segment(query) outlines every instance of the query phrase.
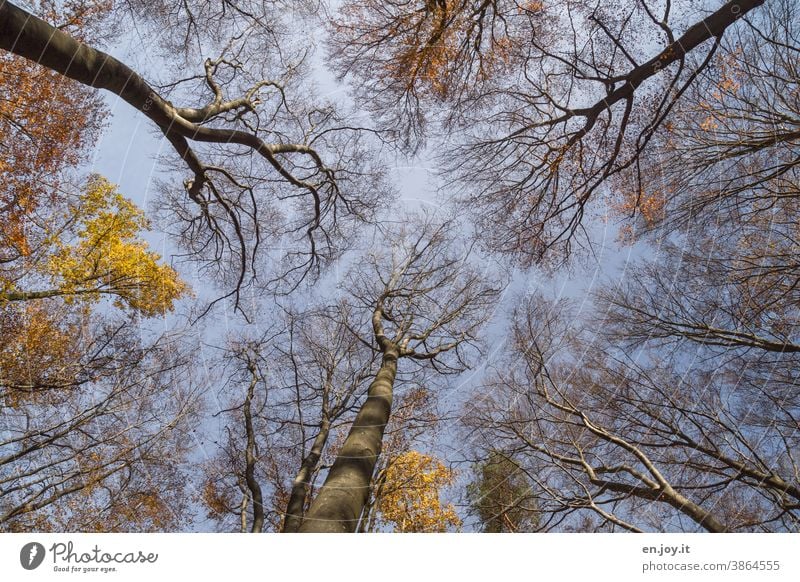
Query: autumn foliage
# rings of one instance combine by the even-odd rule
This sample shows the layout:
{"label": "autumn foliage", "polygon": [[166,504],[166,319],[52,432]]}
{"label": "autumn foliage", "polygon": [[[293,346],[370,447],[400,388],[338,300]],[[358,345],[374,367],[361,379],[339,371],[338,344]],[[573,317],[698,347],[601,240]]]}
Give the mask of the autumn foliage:
{"label": "autumn foliage", "polygon": [[[654,1],[512,0],[348,0],[283,3],[258,0],[0,0],[0,483],[0,531],[171,531],[203,528],[247,532],[405,532],[664,531],[797,531],[800,526],[800,375],[800,175],[800,4],[793,0]],[[108,113],[101,91],[144,120],[165,147],[153,208],[165,231],[157,234],[143,209],[89,165]],[[546,299],[547,270],[576,267],[578,302]],[[391,183],[400,162],[429,169],[437,190],[408,195],[415,182]],[[129,24],[150,54],[131,55],[105,41]],[[632,261],[597,236],[608,220],[641,256]],[[176,255],[199,270],[201,303],[170,261]],[[620,279],[606,284],[572,261],[578,255]],[[325,34],[323,59],[308,42],[309,32]],[[330,73],[351,90],[327,92]],[[452,466],[470,461],[473,474],[464,478]],[[414,211],[395,207],[396,188]],[[226,327],[208,325],[222,311]],[[160,254],[151,244],[166,235]],[[458,449],[450,458],[430,452]]]}
{"label": "autumn foliage", "polygon": [[[107,109],[96,92],[34,63],[8,53],[0,53],[0,192],[0,221],[4,225],[0,232],[0,265],[30,253],[33,242],[26,222],[41,217],[40,212],[46,213],[49,206],[62,200],[70,171],[84,160],[103,126]],[[110,8],[110,2],[89,0],[67,2],[65,7],[59,3],[43,0],[36,3],[40,13],[48,15],[64,29],[81,38],[92,38],[94,25],[104,17]]]}
{"label": "autumn foliage", "polygon": [[515,21],[538,13],[543,9],[539,1],[522,2],[451,0],[396,0],[389,2],[376,2],[372,0],[354,0],[344,2],[333,24],[333,41],[338,50],[336,57],[342,63],[351,63],[368,53],[387,87],[441,100],[451,97],[452,93],[468,89],[467,82],[480,81],[508,70],[517,44],[523,42]]}
{"label": "autumn foliage", "polygon": [[80,355],[86,341],[85,312],[74,313],[61,311],[53,300],[46,300],[8,305],[0,309],[0,337],[3,341],[0,347],[0,396],[5,406],[16,407],[27,403],[41,401],[45,392],[73,387],[78,382],[82,367]]}
{"label": "autumn foliage", "polygon": [[102,294],[114,295],[117,307],[128,307],[147,316],[159,315],[171,310],[175,300],[185,294],[188,288],[172,267],[160,263],[160,256],[148,249],[148,245],[139,239],[140,232],[148,228],[149,224],[142,211],[118,193],[114,185],[96,175],[90,181],[67,218],[69,232],[75,239],[70,243],[61,239],[54,242],[55,251],[46,265],[46,270],[67,300],[85,299],[96,300]]}
{"label": "autumn foliage", "polygon": [[407,451],[390,460],[382,477],[377,506],[382,522],[392,526],[394,531],[401,533],[415,532],[419,533],[442,532],[460,526],[461,522],[451,504],[443,504],[440,498],[442,488],[453,485],[456,475],[454,471],[446,466],[438,458],[415,451]]}
{"label": "autumn foliage", "polygon": [[[181,521],[183,480],[176,462],[184,452],[174,436],[191,409],[191,382],[185,373],[178,384],[171,375],[187,365],[176,342],[134,334],[133,319],[166,314],[189,289],[141,237],[149,225],[142,211],[118,192],[117,187],[98,175],[86,177],[80,166],[87,161],[105,120],[106,109],[98,93],[39,65],[4,52],[0,56],[0,340],[0,412],[5,420],[0,442],[0,531],[147,531],[172,529]],[[40,1],[32,3],[37,13],[77,39],[96,42],[113,5],[109,0]],[[105,296],[114,302],[100,305]]]}

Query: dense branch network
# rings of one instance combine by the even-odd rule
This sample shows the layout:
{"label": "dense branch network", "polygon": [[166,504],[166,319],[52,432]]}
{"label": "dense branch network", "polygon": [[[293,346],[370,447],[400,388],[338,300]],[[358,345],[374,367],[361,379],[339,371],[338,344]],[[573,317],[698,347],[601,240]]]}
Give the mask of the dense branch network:
{"label": "dense branch network", "polygon": [[[193,252],[216,247],[215,257],[220,262],[227,251],[227,260],[239,264],[233,285],[236,298],[249,272],[256,277],[256,255],[265,227],[283,234],[298,232],[306,239],[306,249],[297,255],[300,261],[289,265],[283,274],[296,283],[308,274],[317,273],[323,261],[336,255],[345,244],[338,222],[348,219],[366,220],[381,197],[379,179],[371,185],[379,191],[351,198],[341,189],[342,183],[368,185],[374,176],[368,168],[348,168],[343,164],[328,165],[323,161],[320,148],[355,163],[364,154],[359,144],[360,129],[340,124],[332,110],[308,110],[308,123],[302,142],[267,142],[259,135],[265,132],[280,132],[279,128],[264,127],[258,110],[266,90],[272,91],[280,109],[286,107],[282,83],[275,80],[254,81],[238,98],[227,99],[217,76],[235,76],[243,70],[237,58],[206,59],[203,80],[213,98],[201,107],[176,107],[137,73],[114,57],[80,42],[39,18],[4,0],[0,5],[0,48],[26,58],[88,86],[109,91],[126,101],[156,125],[192,173],[185,183],[187,195],[200,209],[201,222],[191,221],[184,233],[189,239],[196,239],[198,227],[208,233],[210,238],[188,241]],[[225,161],[233,156],[235,161],[248,151],[259,157],[274,174],[298,194],[276,194],[276,198],[305,198],[304,208],[285,230],[270,224],[262,224],[267,216],[258,217],[258,185],[267,188],[276,180],[263,171],[241,172],[239,165]],[[191,143],[225,146],[218,154],[219,164],[204,160]]]}
{"label": "dense branch network", "polygon": [[471,209],[487,243],[495,250],[514,256],[524,263],[564,259],[584,225],[585,212],[611,178],[625,171],[640,172],[639,159],[655,147],[651,142],[669,120],[675,107],[711,66],[724,36],[762,5],[765,0],[731,0],[707,15],[689,23],[670,2],[632,0],[616,6],[572,1],[555,3],[502,1],[402,2],[376,3],[362,0],[344,3],[333,31],[333,60],[341,72],[359,81],[356,91],[364,103],[397,127],[410,127],[406,133],[422,133],[421,123],[430,117],[451,134],[438,156],[446,179],[464,188],[458,197]]}

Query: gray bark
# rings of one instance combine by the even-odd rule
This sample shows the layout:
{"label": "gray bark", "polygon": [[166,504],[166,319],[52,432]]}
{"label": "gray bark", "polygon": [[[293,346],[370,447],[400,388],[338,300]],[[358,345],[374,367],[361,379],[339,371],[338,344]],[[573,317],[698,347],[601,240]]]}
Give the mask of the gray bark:
{"label": "gray bark", "polygon": [[394,344],[386,342],[381,366],[369,388],[367,398],[357,415],[353,425],[319,493],[310,508],[299,531],[325,533],[355,533],[363,509],[367,503],[370,491],[370,484],[381,449],[384,432],[390,416],[399,350]]}
{"label": "gray bark", "polygon": [[206,169],[186,140],[226,144],[237,144],[251,148],[267,161],[283,178],[293,185],[310,191],[316,198],[318,194],[314,186],[297,179],[280,164],[275,156],[284,153],[298,153],[309,155],[319,168],[325,167],[317,153],[307,146],[295,144],[267,144],[254,134],[233,129],[213,128],[197,124],[221,112],[246,106],[247,98],[198,109],[194,108],[177,108],[163,98],[137,73],[114,57],[82,43],[39,18],[4,0],[0,0],[0,48],[30,60],[90,87],[107,90],[117,95],[146,116],[158,126],[178,154],[195,174],[195,178],[189,186],[189,195],[197,202],[202,187],[206,181]]}
{"label": "gray bark", "polygon": [[253,523],[250,531],[253,533],[260,533],[263,529],[264,520],[263,499],[263,494],[259,483],[255,475],[256,453],[255,433],[252,420],[252,416],[251,403],[257,381],[257,377],[253,369],[253,376],[244,405],[244,412],[247,441],[246,450],[246,461],[245,478],[248,490],[253,501]]}
{"label": "gray bark", "polygon": [[178,128],[180,120],[171,104],[161,98],[149,84],[137,73],[110,55],[81,43],[69,35],[5,0],[0,0],[0,48],[30,60],[90,87],[107,90],[117,95],[155,122],[195,173],[202,174],[201,165],[194,157],[181,133],[191,134],[192,124]]}
{"label": "gray bark", "polygon": [[298,532],[303,521],[306,500],[309,492],[311,478],[317,468],[330,432],[330,422],[327,418],[323,418],[319,432],[316,436],[309,452],[302,461],[300,470],[294,480],[287,508],[283,529],[283,533],[294,533]]}

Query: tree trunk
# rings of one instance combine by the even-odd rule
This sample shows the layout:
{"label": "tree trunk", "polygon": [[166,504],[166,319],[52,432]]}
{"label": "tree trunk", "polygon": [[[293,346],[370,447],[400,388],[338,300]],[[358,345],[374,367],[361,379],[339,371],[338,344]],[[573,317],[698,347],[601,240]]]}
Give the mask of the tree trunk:
{"label": "tree trunk", "polygon": [[[310,148],[294,144],[277,147],[267,144],[254,134],[232,129],[213,128],[195,123],[209,120],[209,113],[203,109],[178,109],[158,94],[141,75],[110,55],[84,44],[39,18],[5,0],[0,0],[0,48],[30,60],[90,87],[107,90],[117,95],[147,117],[157,125],[181,158],[195,175],[193,186],[189,188],[189,195],[195,200],[204,181],[205,168],[189,145],[187,140],[227,144],[234,143],[248,147],[257,152],[291,183],[302,186],[277,161],[273,155],[282,151],[309,153]],[[237,100],[215,108],[236,109],[243,101]]]}
{"label": "tree trunk", "polygon": [[330,427],[330,422],[327,418],[323,418],[320,429],[314,440],[308,455],[302,461],[300,470],[294,480],[289,501],[287,507],[283,529],[283,533],[294,533],[298,532],[303,521],[305,502],[309,491],[311,478],[317,467],[329,435]]}
{"label": "tree trunk", "polygon": [[388,342],[383,354],[381,367],[369,388],[367,398],[357,415],[352,428],[323,485],[311,506],[300,528],[299,532],[346,533],[355,532],[361,514],[368,500],[371,480],[381,449],[384,432],[390,416],[399,349]]}
{"label": "tree trunk", "polygon": [[260,533],[263,528],[264,519],[263,500],[263,493],[255,475],[255,468],[257,460],[256,455],[256,448],[255,433],[252,420],[251,402],[257,382],[257,378],[254,373],[244,405],[245,426],[247,439],[246,452],[246,463],[245,478],[247,486],[253,501],[253,521],[251,529],[251,533]]}
{"label": "tree trunk", "polygon": [[175,118],[166,111],[170,106],[134,71],[116,59],[105,53],[89,47],[37,17],[4,0],[0,0],[0,48],[28,59],[88,86],[111,91],[139,110],[143,112],[161,127],[166,130]]}

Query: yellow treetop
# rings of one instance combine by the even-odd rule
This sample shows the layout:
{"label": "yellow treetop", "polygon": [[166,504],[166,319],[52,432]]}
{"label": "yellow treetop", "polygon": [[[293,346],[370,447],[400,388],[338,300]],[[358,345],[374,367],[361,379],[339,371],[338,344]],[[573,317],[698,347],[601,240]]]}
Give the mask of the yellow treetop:
{"label": "yellow treetop", "polygon": [[450,528],[458,527],[461,523],[452,504],[442,505],[440,499],[440,489],[453,483],[456,474],[436,458],[416,451],[407,451],[392,459],[385,470],[377,502],[383,521],[392,524],[396,532],[443,532]]}
{"label": "yellow treetop", "polygon": [[96,301],[104,294],[114,295],[116,306],[131,308],[146,316],[160,315],[172,310],[174,301],[188,292],[188,287],[173,268],[161,263],[161,256],[149,250],[147,243],[138,238],[139,232],[148,228],[149,224],[142,211],[118,192],[116,186],[99,176],[93,176],[77,204],[70,211],[71,230],[76,234],[76,240],[68,243],[60,239],[54,241],[56,249],[47,263],[45,270],[67,301],[85,300]]}

